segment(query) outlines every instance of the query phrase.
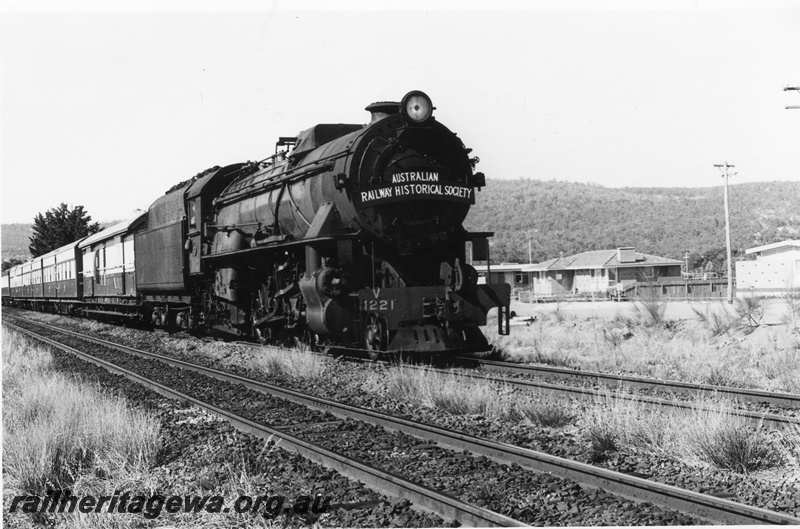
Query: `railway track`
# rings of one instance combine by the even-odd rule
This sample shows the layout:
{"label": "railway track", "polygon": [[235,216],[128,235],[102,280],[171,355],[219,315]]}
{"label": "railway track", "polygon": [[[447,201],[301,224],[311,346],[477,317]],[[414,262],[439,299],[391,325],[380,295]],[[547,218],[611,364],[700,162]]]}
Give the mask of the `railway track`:
{"label": "railway track", "polygon": [[[800,409],[800,395],[670,381],[571,370],[462,357],[456,357],[457,366],[479,367],[488,371],[526,377],[551,377],[578,381],[596,386],[601,385],[612,388],[656,390],[678,396],[717,396],[741,402],[765,403],[789,409]],[[466,379],[485,380],[515,387],[526,391],[545,392],[581,400],[592,401],[611,399],[631,402],[643,407],[675,409],[687,411],[711,410],[706,406],[693,402],[653,397],[638,394],[602,391],[583,386],[560,385],[523,378],[501,377],[474,374],[426,365],[422,366],[409,363],[403,364],[403,368],[420,370],[437,369]],[[756,425],[762,424],[771,427],[782,427],[800,424],[800,419],[780,414],[739,409],[731,412]],[[371,360],[363,357],[349,356],[346,360],[359,363],[375,363],[392,364],[390,360]]]}
{"label": "railway track", "polygon": [[[523,378],[497,377],[448,370],[456,376],[474,379],[483,379],[516,387],[523,390],[547,392],[581,400],[594,401],[607,398],[632,402],[644,407],[677,409],[687,411],[709,410],[707,406],[674,398],[681,396],[695,397],[708,396],[720,397],[741,403],[766,404],[780,408],[800,410],[800,395],[795,394],[703,384],[583,371],[481,359],[472,357],[454,357],[455,367],[478,367],[486,371],[523,377],[550,378],[577,381],[582,385],[567,386]],[[782,427],[800,424],[800,419],[781,414],[739,409],[733,413],[756,425],[761,424],[772,427]],[[612,389],[638,389],[670,394],[673,398],[668,399],[628,393],[612,393],[595,390],[586,386],[602,386]],[[349,361],[360,363],[383,363],[387,365],[394,362],[387,360],[372,360],[366,357],[367,350],[339,348],[352,355],[344,357]],[[437,366],[420,366],[409,363],[403,366],[410,369],[431,369]],[[259,347],[252,343],[238,342],[243,345]],[[325,357],[327,353],[312,353]],[[362,356],[351,356],[356,353]]]}
{"label": "railway track", "polygon": [[[702,494],[526,449],[432,426],[313,396],[207,367],[144,351],[35,322],[33,324],[127,353],[236,384],[344,418],[352,419],[402,432],[446,446],[486,456],[494,460],[571,479],[586,487],[603,489],[617,495],[694,515],[713,523],[736,524],[800,524],[800,519],[716,497]],[[360,469],[356,478],[391,494],[401,494],[418,504],[443,516],[460,520],[464,523],[503,525],[515,521],[493,519],[482,513],[455,511],[461,506],[450,506],[445,510],[436,504],[440,500],[423,491],[398,491],[400,478],[394,477],[373,482],[374,471]],[[285,440],[287,435],[283,430],[258,425],[240,417],[231,416],[230,412],[197,401],[196,404],[229,419],[236,425],[258,435],[275,435]],[[330,457],[307,445],[305,441],[289,436],[287,444],[307,452],[310,458],[338,469],[347,476],[350,471],[340,459],[333,463],[314,458]],[[195,403],[196,399],[170,393],[173,398],[183,398]],[[121,369],[104,361],[103,366],[110,369]],[[153,389],[170,392],[174,391],[159,385]],[[130,372],[124,376],[142,377]],[[20,330],[28,335],[35,334],[28,330]],[[71,348],[74,354],[86,355]],[[145,384],[153,383],[139,380]]]}
{"label": "railway track", "polygon": [[[278,438],[282,447],[336,471],[388,495],[405,499],[444,518],[456,520],[465,525],[476,526],[522,526],[526,525],[511,518],[471,504],[343,455],[306,441],[279,428],[272,427],[255,421],[157,382],[139,374],[14,324],[3,322],[15,331],[79,357],[138,383],[168,398],[190,403],[200,408],[217,415],[226,420],[239,430],[266,440]],[[116,349],[148,358],[155,358],[160,356],[114,344]],[[110,342],[84,336],[48,326],[53,330],[75,335],[87,341],[113,347]],[[160,357],[161,362],[171,363],[167,357]]]}
{"label": "railway track", "polygon": [[[553,384],[526,379],[503,377],[496,377],[452,371],[447,371],[457,376],[478,380],[486,380],[515,387],[523,390],[545,392],[582,400],[595,401],[608,398],[635,403],[636,405],[653,408],[666,408],[687,411],[710,410],[707,406],[695,402],[683,401],[676,399],[665,399],[628,393],[601,391],[584,387]],[[778,414],[753,411],[742,409],[731,412],[756,425],[761,424],[773,427],[783,427],[791,425],[800,425],[800,420],[796,418]],[[682,395],[715,395],[712,390],[694,392],[687,392]],[[617,387],[628,388],[627,383],[623,380],[619,380]],[[432,369],[422,366],[406,365],[410,369]],[[735,398],[735,391],[729,391],[724,395],[730,398]],[[788,395],[797,398],[798,396]]]}
{"label": "railway track", "polygon": [[580,381],[586,384],[613,387],[623,385],[633,388],[662,391],[678,395],[712,394],[744,402],[765,403],[787,408],[800,408],[800,395],[795,394],[713,385],[654,379],[650,378],[582,371],[546,366],[540,366],[471,358],[459,357],[458,361],[477,365],[488,371],[524,376],[545,377]]}

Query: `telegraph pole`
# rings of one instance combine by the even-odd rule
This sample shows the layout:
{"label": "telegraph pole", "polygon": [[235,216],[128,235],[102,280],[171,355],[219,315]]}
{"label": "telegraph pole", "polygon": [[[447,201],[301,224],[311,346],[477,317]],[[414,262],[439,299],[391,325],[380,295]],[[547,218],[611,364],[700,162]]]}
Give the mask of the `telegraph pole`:
{"label": "telegraph pole", "polygon": [[727,285],[727,300],[729,304],[733,304],[732,291],[733,282],[732,279],[732,264],[730,230],[729,214],[728,191],[728,182],[729,178],[728,169],[736,166],[726,163],[722,164],[715,164],[714,166],[718,168],[723,172],[724,178],[724,208],[726,232],[727,264],[727,276],[728,280]]}
{"label": "telegraph pole", "polygon": [[[538,235],[538,229],[532,229],[534,230],[524,232],[526,234],[528,241],[528,250],[529,264],[532,264],[532,241],[533,233],[537,233]],[[536,243],[541,247],[542,247],[540,243]]]}

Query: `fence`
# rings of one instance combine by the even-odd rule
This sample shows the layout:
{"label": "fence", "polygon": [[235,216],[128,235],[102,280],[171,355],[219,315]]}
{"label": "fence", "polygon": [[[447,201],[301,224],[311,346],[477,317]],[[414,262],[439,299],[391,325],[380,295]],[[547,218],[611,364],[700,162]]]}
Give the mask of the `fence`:
{"label": "fence", "polygon": [[658,297],[672,301],[686,300],[693,301],[727,299],[727,278],[718,279],[696,279],[680,281],[637,283],[622,290],[610,289],[606,292],[583,292],[575,294],[541,295],[529,289],[525,290],[519,289],[514,291],[514,298],[520,302],[533,303],[565,301],[596,301],[615,300],[619,301],[639,297]]}

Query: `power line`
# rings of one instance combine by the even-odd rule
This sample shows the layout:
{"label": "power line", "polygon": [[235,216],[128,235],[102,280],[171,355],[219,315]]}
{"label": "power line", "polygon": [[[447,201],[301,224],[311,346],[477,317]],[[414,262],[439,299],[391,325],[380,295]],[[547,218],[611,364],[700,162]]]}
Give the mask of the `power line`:
{"label": "power line", "polygon": [[[734,186],[731,186],[731,188],[739,199],[742,204],[745,208],[750,214],[756,222],[760,225],[763,230],[767,231],[768,228],[761,223],[761,222],[754,214],[743,200],[736,190]],[[731,176],[734,176],[738,173],[735,173]]]}

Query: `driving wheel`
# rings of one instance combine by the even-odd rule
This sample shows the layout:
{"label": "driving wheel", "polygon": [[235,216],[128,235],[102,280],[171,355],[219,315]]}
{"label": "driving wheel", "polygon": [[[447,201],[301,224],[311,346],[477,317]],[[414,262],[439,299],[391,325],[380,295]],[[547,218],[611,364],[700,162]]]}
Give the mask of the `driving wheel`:
{"label": "driving wheel", "polygon": [[386,320],[376,313],[370,313],[365,323],[364,333],[365,345],[369,355],[372,360],[377,360],[381,352],[386,350],[388,346],[388,332]]}

